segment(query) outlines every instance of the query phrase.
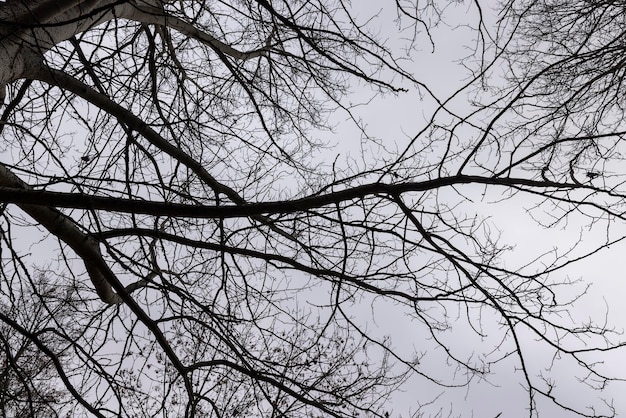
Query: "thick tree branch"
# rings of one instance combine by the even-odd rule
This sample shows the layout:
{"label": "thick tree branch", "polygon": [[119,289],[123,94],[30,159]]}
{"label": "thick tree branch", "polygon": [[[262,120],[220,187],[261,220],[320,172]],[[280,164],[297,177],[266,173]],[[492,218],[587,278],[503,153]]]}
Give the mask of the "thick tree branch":
{"label": "thick tree branch", "polygon": [[230,45],[223,42],[208,33],[201,30],[189,23],[175,16],[167,14],[165,10],[149,5],[145,2],[137,1],[137,7],[132,9],[128,8],[126,10],[130,13],[123,16],[125,18],[146,24],[153,24],[167,27],[209,46],[214,49],[237,60],[247,60],[267,54],[267,48],[260,48],[255,50],[244,52],[238,50]]}
{"label": "thick tree branch", "polygon": [[[50,203],[36,205],[21,203],[19,207],[47,230],[69,246],[83,261],[87,271],[98,295],[103,301],[109,304],[116,304],[122,302],[121,298],[116,294],[99,266],[105,263],[96,240],[79,230],[74,222],[55,208],[50,207]],[[32,188],[9,170],[4,165],[0,164],[0,185],[24,191],[32,191]]]}
{"label": "thick tree branch", "polygon": [[123,14],[125,9],[130,7],[129,3],[121,0],[113,1],[92,0],[80,2],[73,0],[67,0],[59,3],[49,0],[42,0],[35,2],[22,2],[10,3],[0,6],[0,37],[4,40],[0,44],[0,106],[4,100],[6,84],[19,79],[28,78],[28,74],[33,68],[37,68],[43,60],[43,55],[57,44],[96,25],[115,18],[117,14]]}
{"label": "thick tree branch", "polygon": [[306,211],[325,206],[377,195],[398,195],[409,192],[421,192],[449,186],[468,184],[478,184],[508,187],[526,187],[540,189],[552,189],[564,191],[578,189],[595,190],[593,186],[580,184],[518,178],[499,178],[463,175],[458,175],[419,182],[411,182],[395,184],[371,183],[321,195],[315,195],[293,200],[213,206],[181,204],[100,196],[92,196],[79,193],[67,193],[7,187],[0,187],[0,201],[4,202],[35,205],[43,202],[47,205],[63,208],[98,210],[159,216],[184,217],[204,219],[218,219],[250,217]]}

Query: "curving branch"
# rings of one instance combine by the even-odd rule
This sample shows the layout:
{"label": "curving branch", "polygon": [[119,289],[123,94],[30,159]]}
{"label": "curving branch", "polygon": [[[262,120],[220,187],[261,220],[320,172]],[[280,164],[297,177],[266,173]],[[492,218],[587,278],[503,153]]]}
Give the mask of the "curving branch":
{"label": "curving branch", "polygon": [[246,60],[266,55],[271,41],[271,37],[266,42],[264,47],[249,51],[241,51],[223,42],[206,32],[199,29],[193,25],[177,17],[167,13],[164,9],[152,5],[145,1],[137,1],[135,8],[125,8],[124,11],[128,13],[121,16],[121,17],[146,24],[153,24],[167,27],[187,36],[216,50],[237,60]]}

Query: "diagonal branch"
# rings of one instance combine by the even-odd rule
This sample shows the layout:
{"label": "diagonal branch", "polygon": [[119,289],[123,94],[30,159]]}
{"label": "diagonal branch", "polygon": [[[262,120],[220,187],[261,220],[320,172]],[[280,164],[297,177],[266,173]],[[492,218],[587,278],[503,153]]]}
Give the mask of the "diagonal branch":
{"label": "diagonal branch", "polygon": [[209,46],[214,49],[237,60],[246,60],[265,55],[271,40],[266,41],[266,46],[250,51],[245,52],[237,49],[228,44],[223,42],[206,32],[199,29],[193,25],[175,16],[168,14],[165,10],[149,5],[144,1],[137,1],[136,7],[123,9],[129,13],[121,16],[121,17],[146,24],[153,24],[167,27]]}
{"label": "diagonal branch", "polygon": [[123,123],[131,129],[139,133],[155,147],[191,169],[202,181],[212,188],[214,192],[223,194],[236,204],[244,204],[245,200],[234,190],[218,181],[204,168],[202,164],[178,147],[169,142],[137,116],[130,111],[81,81],[59,70],[47,67],[42,63],[38,68],[33,69],[29,77],[70,92],[82,98],[114,116],[119,122]]}
{"label": "diagonal branch", "polygon": [[[79,230],[75,223],[68,217],[55,208],[42,205],[18,204],[16,205],[51,233],[67,244],[83,261],[86,269],[98,295],[103,301],[109,304],[115,304],[123,302],[120,296],[113,291],[111,286],[100,267],[104,262],[98,243],[88,235]],[[0,164],[0,186],[9,187],[29,191],[33,189],[2,164]]]}

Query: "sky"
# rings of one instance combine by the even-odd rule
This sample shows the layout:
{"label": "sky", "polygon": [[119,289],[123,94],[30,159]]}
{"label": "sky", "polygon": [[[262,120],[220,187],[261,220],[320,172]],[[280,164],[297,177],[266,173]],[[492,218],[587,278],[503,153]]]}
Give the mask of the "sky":
{"label": "sky", "polygon": [[[587,217],[572,216],[566,224],[560,224],[553,228],[544,228],[532,219],[528,211],[538,202],[526,194],[502,201],[501,191],[493,190],[484,195],[468,194],[475,199],[463,205],[466,211],[479,213],[500,233],[501,241],[510,245],[511,249],[505,256],[507,266],[521,266],[543,254],[558,252],[563,254],[581,240],[576,251],[568,255],[572,259],[604,244],[609,234],[613,239],[626,236],[626,226],[617,223],[597,225],[590,229]],[[401,392],[393,398],[393,416],[407,417],[406,410],[415,410],[415,399],[435,399],[434,404],[424,410],[436,416],[475,416],[528,417],[528,399],[520,381],[520,374],[515,372],[516,362],[503,362],[487,381],[461,389],[447,390],[424,386],[421,379],[410,380]],[[626,328],[626,306],[623,302],[626,260],[623,256],[626,242],[617,242],[597,253],[558,272],[556,277],[579,281],[570,288],[561,288],[559,295],[564,298],[575,295],[591,285],[569,313],[576,320],[602,323],[606,320],[618,332]],[[434,28],[431,33],[435,48],[431,49],[427,39],[422,38],[424,50],[412,56],[413,62],[407,67],[438,96],[444,98],[461,86],[468,73],[457,61],[468,53],[467,44],[473,33],[466,27],[476,22],[475,8],[466,4],[448,7],[444,16],[446,23]],[[427,97],[418,97],[414,90],[404,94],[374,98],[356,112],[364,121],[370,134],[391,149],[403,147],[425,124],[435,103]],[[620,394],[625,393],[626,384],[614,381],[602,393],[590,390],[576,381],[580,373],[575,364],[557,361],[552,376],[558,385],[554,393],[578,406],[584,406],[589,397],[613,398],[617,416],[626,416],[626,399]],[[401,347],[403,343],[414,348],[424,336],[417,325],[409,319],[402,321],[392,307],[372,308],[375,323]],[[606,364],[604,370],[626,377],[626,364],[623,360],[626,349],[595,357]],[[527,345],[530,355],[527,360],[539,370],[548,368],[552,361],[543,348],[529,339]],[[344,156],[352,156],[364,149],[357,133],[346,128],[346,133],[340,129],[338,137],[346,138]],[[539,401],[541,416],[563,418],[578,416],[546,402]],[[467,328],[459,327],[450,345],[466,345],[475,338]],[[396,27],[381,22],[381,34],[392,33]],[[488,7],[484,7],[486,21],[495,19]],[[433,368],[446,367],[443,363],[434,361]],[[463,110],[462,100],[456,100],[457,109]],[[361,97],[357,89],[355,103]]]}
{"label": "sky", "polygon": [[[583,237],[582,245],[572,257],[605,242],[607,233],[614,237],[626,236],[626,226],[617,224],[596,226],[590,231],[585,218],[573,216],[568,223],[548,230],[536,224],[527,211],[537,203],[522,195],[502,201],[500,191],[492,190],[485,194],[481,190],[469,188],[463,192],[469,197],[457,210],[480,214],[511,248],[506,255],[507,266],[522,266],[528,261],[552,251],[564,252]],[[456,389],[444,389],[426,385],[422,379],[411,379],[390,399],[391,417],[405,417],[416,408],[416,400],[434,402],[423,409],[432,416],[472,416],[480,418],[500,415],[513,418],[527,416],[527,398],[520,384],[520,374],[515,372],[516,362],[512,360],[501,362],[487,380]],[[584,321],[588,318],[601,322],[606,318],[618,331],[626,327],[626,304],[622,303],[626,242],[617,242],[601,252],[559,272],[558,276],[582,281],[575,287],[561,289],[563,297],[571,296],[588,284],[593,285],[570,312],[572,318]],[[426,36],[417,37],[423,46],[422,51],[414,53],[407,67],[439,97],[446,97],[460,86],[468,72],[457,60],[467,54],[466,46],[473,33],[464,24],[471,26],[478,20],[474,10],[468,3],[448,7],[445,13],[445,22],[431,31],[435,51]],[[404,148],[414,135],[424,127],[435,105],[433,100],[413,89],[409,92],[370,99],[371,91],[355,86],[349,101],[368,103],[353,110],[365,122],[368,133],[391,151]],[[423,367],[434,372],[453,375],[440,352],[430,349],[426,330],[392,304],[379,299],[363,298],[354,308],[354,315],[370,327],[371,332],[382,337],[389,336],[397,350],[408,355],[414,350],[427,352]],[[336,160],[338,165],[347,168],[357,160],[366,163],[381,155],[377,143],[364,139],[346,120],[345,114],[337,113],[332,120],[336,127],[333,133],[319,132],[337,146],[316,156],[325,163]],[[590,392],[576,382],[572,365],[558,363],[554,375],[560,392],[565,399],[573,401],[588,399]],[[483,342],[460,320],[453,333],[447,335],[451,346],[460,352],[479,352],[480,343],[494,342],[488,336]],[[537,370],[548,367],[551,361],[544,349],[529,339],[526,343],[530,354],[529,361],[536,365]],[[625,384],[611,384],[605,392],[591,395],[614,397],[618,416],[626,415],[626,400],[618,396],[626,390]],[[380,12],[380,32],[392,45],[397,41],[390,7]],[[606,362],[606,369],[626,377],[626,366],[622,360],[626,353],[622,351],[597,358]],[[576,416],[542,402],[541,416],[563,418]],[[380,8],[378,2],[373,0],[358,4],[364,16]],[[46,242],[25,244],[24,251],[46,253]],[[488,314],[484,317],[488,335],[497,335],[498,329],[489,319]],[[440,195],[453,201],[459,199],[455,193],[449,191]],[[464,110],[464,100],[456,100],[453,105],[460,111]],[[461,313],[453,312],[451,317],[463,318]],[[485,6],[486,18],[493,20]]]}

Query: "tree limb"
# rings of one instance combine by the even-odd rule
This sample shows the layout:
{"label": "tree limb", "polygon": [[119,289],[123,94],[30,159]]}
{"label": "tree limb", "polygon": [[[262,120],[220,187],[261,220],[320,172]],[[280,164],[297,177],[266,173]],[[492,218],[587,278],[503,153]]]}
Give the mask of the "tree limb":
{"label": "tree limb", "polygon": [[[117,304],[122,302],[120,296],[113,291],[111,285],[108,281],[98,265],[104,263],[97,241],[81,231],[72,220],[55,208],[41,205],[23,204],[16,205],[50,232],[64,242],[83,260],[86,269],[98,295],[103,301],[109,304]],[[29,191],[33,189],[2,164],[0,164],[0,186],[9,187]]]}

